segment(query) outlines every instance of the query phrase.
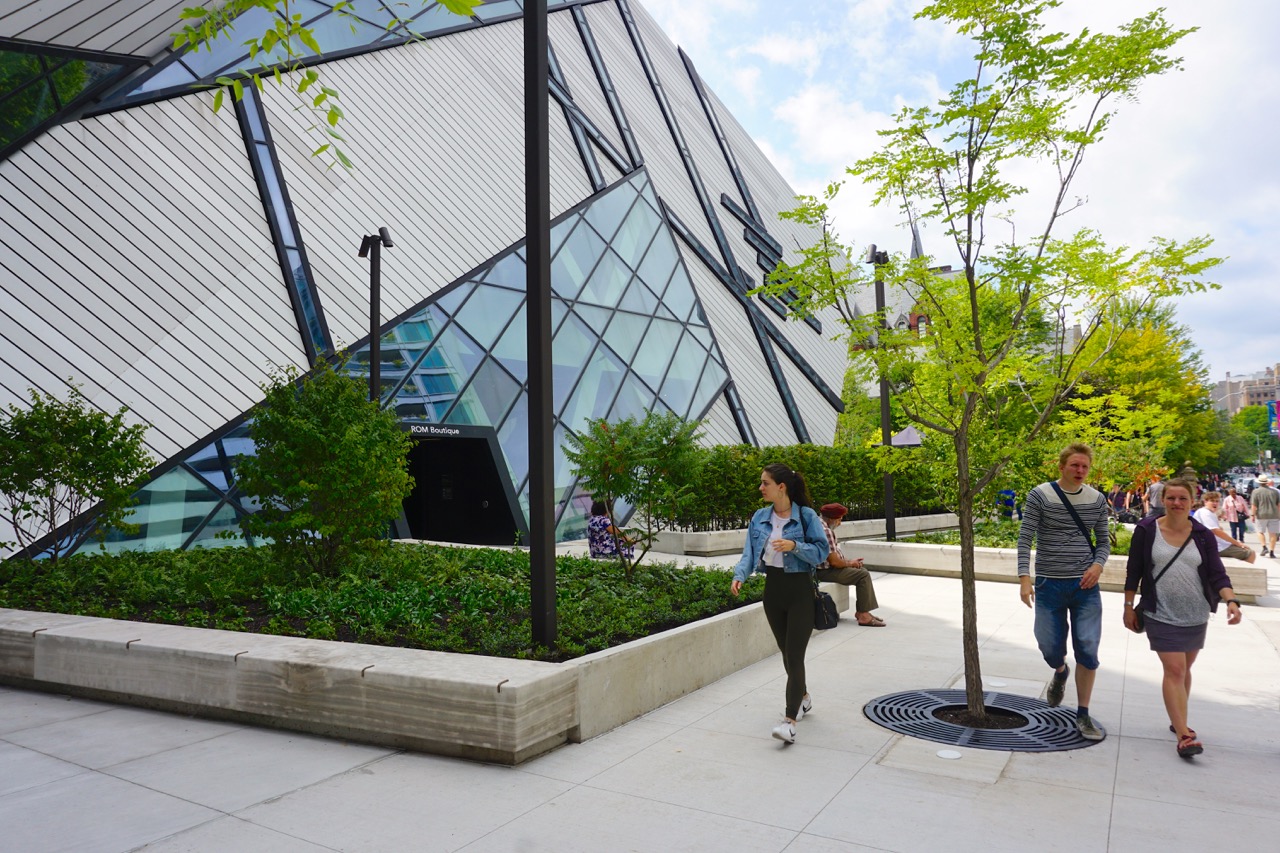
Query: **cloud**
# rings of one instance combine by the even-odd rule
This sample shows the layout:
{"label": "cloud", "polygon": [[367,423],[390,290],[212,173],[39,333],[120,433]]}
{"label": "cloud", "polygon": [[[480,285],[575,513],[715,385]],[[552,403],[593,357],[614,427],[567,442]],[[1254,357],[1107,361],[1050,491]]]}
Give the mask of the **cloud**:
{"label": "cloud", "polygon": [[744,49],[747,54],[756,55],[775,65],[795,67],[802,70],[807,77],[812,77],[822,64],[823,39],[814,36],[800,37],[781,34],[769,34],[750,44]]}

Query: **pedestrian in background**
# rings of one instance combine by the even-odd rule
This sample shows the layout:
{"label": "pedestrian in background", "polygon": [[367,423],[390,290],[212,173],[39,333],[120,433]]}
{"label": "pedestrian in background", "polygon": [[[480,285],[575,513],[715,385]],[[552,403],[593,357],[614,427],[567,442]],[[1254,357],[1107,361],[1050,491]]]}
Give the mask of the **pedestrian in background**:
{"label": "pedestrian in background", "polygon": [[765,466],[761,474],[759,490],[763,499],[770,504],[754,513],[749,526],[744,551],[734,571],[731,592],[736,597],[744,583],[753,572],[764,572],[766,577],[763,604],[764,613],[782,656],[787,678],[784,720],[772,729],[772,737],[792,744],[796,737],[795,724],[813,709],[806,685],[805,652],[814,628],[814,572],[817,565],[828,558],[829,548],[824,526],[813,509],[803,476],[780,462]]}
{"label": "pedestrian in background", "polygon": [[1256,479],[1257,485],[1250,498],[1250,512],[1260,539],[1262,556],[1276,557],[1275,548],[1277,537],[1280,532],[1280,492],[1271,487],[1271,478],[1265,472],[1258,475]]}
{"label": "pedestrian in background", "polygon": [[1249,507],[1248,502],[1238,494],[1235,487],[1228,487],[1222,506],[1223,518],[1229,523],[1231,536],[1242,542],[1245,537]]}
{"label": "pedestrian in background", "polygon": [[828,540],[829,552],[827,560],[818,566],[816,574],[818,582],[831,582],[853,587],[855,591],[855,617],[858,624],[867,627],[884,627],[887,623],[870,612],[879,608],[870,572],[866,569],[862,558],[849,559],[844,556],[835,533],[847,512],[846,508],[838,503],[823,504],[819,511]]}

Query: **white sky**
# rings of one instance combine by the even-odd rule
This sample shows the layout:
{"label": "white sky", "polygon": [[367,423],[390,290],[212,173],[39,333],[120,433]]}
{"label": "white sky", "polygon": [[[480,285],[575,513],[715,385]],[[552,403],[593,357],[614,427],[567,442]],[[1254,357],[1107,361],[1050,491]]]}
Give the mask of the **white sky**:
{"label": "white sky", "polygon": [[[1147,81],[1137,103],[1117,105],[1117,117],[1103,142],[1087,154],[1073,190],[1088,203],[1059,223],[1059,238],[1085,226],[1096,227],[1112,245],[1146,246],[1153,235],[1179,239],[1207,233],[1216,239],[1212,254],[1228,258],[1211,276],[1223,289],[1180,299],[1177,314],[1200,348],[1211,379],[1253,372],[1280,361],[1280,287],[1270,265],[1280,260],[1280,171],[1274,154],[1280,122],[1280,53],[1273,44],[1280,31],[1280,4],[1272,0],[1163,0],[1067,0],[1055,13],[1055,29],[1104,31],[1162,6],[1172,26],[1201,28],[1179,42],[1184,69]],[[899,106],[932,103],[970,70],[971,45],[936,22],[911,20],[925,0],[857,0],[795,4],[758,0],[639,0],[689,55],[700,73],[798,192],[817,194],[828,181],[845,178],[845,167],[877,149],[877,135]],[[895,209],[870,207],[868,190],[851,179],[842,191],[835,210],[837,228],[846,240],[906,252],[910,239]],[[925,234],[925,248],[941,263],[956,263],[941,239]],[[1041,225],[1048,207],[1026,202],[1024,234]]]}

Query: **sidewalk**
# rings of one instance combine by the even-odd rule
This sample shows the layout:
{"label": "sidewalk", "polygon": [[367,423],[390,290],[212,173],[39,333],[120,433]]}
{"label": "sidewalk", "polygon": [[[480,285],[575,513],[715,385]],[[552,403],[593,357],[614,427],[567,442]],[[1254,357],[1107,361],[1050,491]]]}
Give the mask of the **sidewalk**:
{"label": "sidewalk", "polygon": [[[901,737],[869,722],[860,710],[869,699],[898,690],[962,686],[959,582],[948,579],[876,574],[885,629],[860,628],[848,617],[834,630],[815,634],[808,653],[808,681],[815,705],[789,747],[769,737],[782,709],[784,677],[777,655],[584,744],[571,744],[515,768],[485,765],[0,687],[0,847],[6,851],[326,851],[598,851],[1116,850],[1270,849],[1280,835],[1274,780],[1280,752],[1280,608],[1246,606],[1243,625],[1229,628],[1221,614],[1210,623],[1208,645],[1196,665],[1191,717],[1207,751],[1189,763],[1176,757],[1160,697],[1158,661],[1141,638],[1121,629],[1119,594],[1104,592],[1105,622],[1099,674],[1091,709],[1109,737],[1089,749],[1039,754],[962,750],[959,761],[936,757],[943,745]],[[979,611],[984,679],[1001,691],[1042,695],[1048,673],[1034,646],[1031,614],[1009,584],[979,583]],[[1271,590],[1280,589],[1280,561],[1271,561]]]}

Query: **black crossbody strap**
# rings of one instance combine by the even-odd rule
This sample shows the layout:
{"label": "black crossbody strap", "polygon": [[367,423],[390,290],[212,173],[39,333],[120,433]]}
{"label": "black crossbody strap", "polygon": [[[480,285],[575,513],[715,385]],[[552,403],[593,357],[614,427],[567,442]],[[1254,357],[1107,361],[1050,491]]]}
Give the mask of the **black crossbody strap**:
{"label": "black crossbody strap", "polygon": [[1068,511],[1078,527],[1089,543],[1095,556],[1097,551],[1097,546],[1090,532],[1086,527],[1072,504],[1056,481],[1051,481],[1050,484]]}
{"label": "black crossbody strap", "polygon": [[1187,539],[1168,562],[1161,570],[1158,574],[1153,577],[1152,586],[1154,588],[1159,579],[1163,576],[1178,558],[1191,540],[1192,536],[1189,534]]}

